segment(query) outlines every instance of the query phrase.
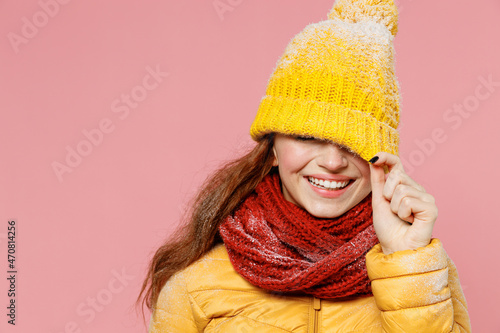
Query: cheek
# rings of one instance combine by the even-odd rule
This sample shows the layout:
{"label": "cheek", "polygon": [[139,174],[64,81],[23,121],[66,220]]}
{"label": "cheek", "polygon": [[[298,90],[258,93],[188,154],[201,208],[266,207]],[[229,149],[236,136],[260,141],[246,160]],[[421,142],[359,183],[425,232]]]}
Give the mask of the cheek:
{"label": "cheek", "polygon": [[360,167],[360,171],[362,175],[363,181],[364,186],[367,193],[371,191],[371,178],[370,169],[368,165],[363,165]]}
{"label": "cheek", "polygon": [[371,192],[371,182],[369,178],[367,179],[366,179],[363,187],[365,194],[367,194]]}
{"label": "cheek", "polygon": [[297,171],[297,167],[295,164],[293,159],[289,158],[289,155],[286,155],[286,157],[280,158],[279,163],[279,169],[281,174],[289,175]]}
{"label": "cheek", "polygon": [[298,150],[293,147],[285,147],[280,151],[279,158],[279,167],[282,172],[289,174],[297,172],[301,170],[307,163],[307,156],[306,152]]}
{"label": "cheek", "polygon": [[351,160],[351,164],[352,164],[357,168],[358,172],[361,176],[363,187],[366,187],[368,192],[371,191],[371,175],[369,163],[359,157],[355,157],[355,158]]}

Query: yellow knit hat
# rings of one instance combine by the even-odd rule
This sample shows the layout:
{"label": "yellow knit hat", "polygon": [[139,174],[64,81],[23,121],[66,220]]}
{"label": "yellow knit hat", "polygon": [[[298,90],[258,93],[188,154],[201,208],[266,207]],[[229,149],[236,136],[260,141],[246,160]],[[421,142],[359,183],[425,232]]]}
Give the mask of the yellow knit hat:
{"label": "yellow knit hat", "polygon": [[292,39],[279,61],[269,81],[265,96],[262,100],[256,117],[251,127],[250,133],[253,139],[258,141],[263,135],[272,132],[294,135],[312,136],[317,138],[331,140],[352,150],[367,161],[380,151],[398,154],[399,132],[398,134],[400,96],[398,83],[394,71],[394,54],[393,39],[397,32],[398,12],[393,0],[338,0],[329,14],[328,20],[309,25]]}

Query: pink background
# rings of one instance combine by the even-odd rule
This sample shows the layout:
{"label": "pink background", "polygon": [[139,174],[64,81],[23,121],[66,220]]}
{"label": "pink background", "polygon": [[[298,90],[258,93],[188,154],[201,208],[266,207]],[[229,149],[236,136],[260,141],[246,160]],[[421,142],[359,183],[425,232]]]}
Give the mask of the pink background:
{"label": "pink background", "polygon": [[[0,77],[1,141],[0,254],[0,327],[2,332],[145,332],[145,327],[133,307],[149,257],[175,226],[187,202],[205,176],[221,162],[238,154],[250,142],[248,130],[275,64],[290,39],[308,24],[324,20],[334,1],[328,0],[245,1],[241,0],[141,1],[101,1],[9,0],[0,2]],[[397,74],[402,86],[401,154],[411,175],[436,197],[440,215],[435,231],[459,269],[475,332],[500,332],[498,235],[500,231],[498,177],[500,105],[500,2],[496,0],[468,1],[400,0],[400,29],[396,40]],[[6,235],[8,218],[17,220],[17,326],[7,325]],[[54,170],[54,163],[66,164],[68,149],[79,149],[86,155],[58,176]],[[156,80],[146,77],[149,69],[169,74]],[[132,93],[138,101],[132,109],[121,100]],[[213,3],[224,3],[232,9],[218,14]],[[454,105],[465,105],[463,115],[453,110]],[[480,79],[498,82],[488,89]],[[92,145],[83,132],[94,133]]]}

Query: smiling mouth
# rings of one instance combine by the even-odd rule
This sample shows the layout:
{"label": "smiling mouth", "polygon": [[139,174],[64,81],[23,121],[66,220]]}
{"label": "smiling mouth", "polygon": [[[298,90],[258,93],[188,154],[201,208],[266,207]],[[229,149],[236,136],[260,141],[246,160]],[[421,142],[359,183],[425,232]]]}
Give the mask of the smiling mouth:
{"label": "smiling mouth", "polygon": [[314,186],[319,188],[322,189],[333,191],[342,189],[349,185],[350,181],[351,180],[342,181],[336,182],[338,181],[332,181],[319,179],[312,177],[308,177],[308,181]]}

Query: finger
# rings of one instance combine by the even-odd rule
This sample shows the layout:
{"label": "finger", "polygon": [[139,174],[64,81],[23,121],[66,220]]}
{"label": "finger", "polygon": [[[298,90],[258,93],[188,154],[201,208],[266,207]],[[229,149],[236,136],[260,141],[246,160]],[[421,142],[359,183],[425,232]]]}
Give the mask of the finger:
{"label": "finger", "polygon": [[406,185],[398,185],[390,202],[390,208],[393,213],[397,214],[399,210],[402,205],[403,200],[406,198],[412,198],[431,204],[435,204],[435,200],[433,196],[427,193],[419,191],[413,187]]}
{"label": "finger", "polygon": [[420,223],[428,223],[433,224],[437,217],[437,207],[432,203],[427,202],[416,198],[410,197],[406,197],[401,200],[399,207],[397,207],[397,214],[399,218],[410,223],[414,223],[417,221]]}
{"label": "finger", "polygon": [[391,170],[396,169],[404,170],[403,167],[402,163],[398,156],[385,152],[378,152],[375,156],[371,161],[377,157],[376,161],[372,162],[373,165],[382,166],[387,166],[389,171],[393,171]]}
{"label": "finger", "polygon": [[[414,218],[411,205],[413,200],[413,198],[405,197],[398,203],[400,204],[396,206],[396,208],[393,212],[401,219],[409,223],[413,223],[414,222]],[[392,206],[391,209],[392,211]]]}
{"label": "finger", "polygon": [[372,192],[372,200],[375,202],[385,198],[383,198],[383,191],[385,183],[385,173],[383,168],[384,167],[372,165],[370,162],[370,176]]}
{"label": "finger", "polygon": [[424,193],[426,192],[424,188],[416,182],[403,171],[405,170],[393,169],[387,176],[387,177],[383,192],[384,197],[388,200],[392,200],[392,198],[396,189],[399,185],[404,185],[412,187],[419,191]]}

